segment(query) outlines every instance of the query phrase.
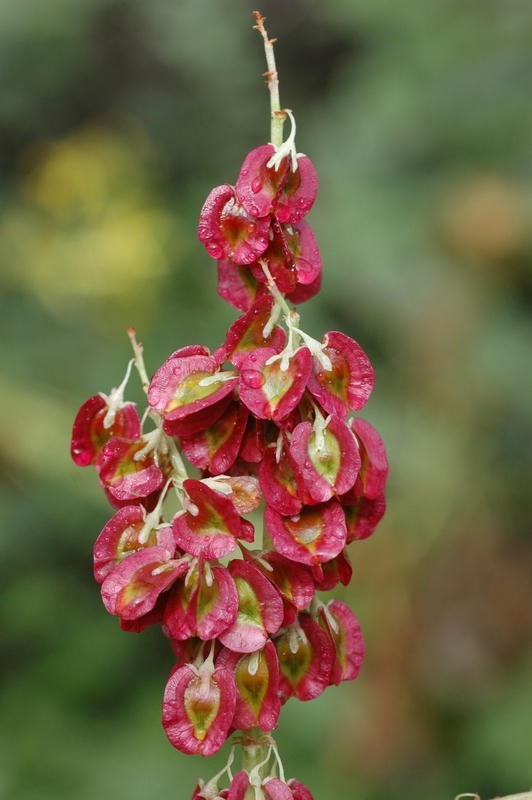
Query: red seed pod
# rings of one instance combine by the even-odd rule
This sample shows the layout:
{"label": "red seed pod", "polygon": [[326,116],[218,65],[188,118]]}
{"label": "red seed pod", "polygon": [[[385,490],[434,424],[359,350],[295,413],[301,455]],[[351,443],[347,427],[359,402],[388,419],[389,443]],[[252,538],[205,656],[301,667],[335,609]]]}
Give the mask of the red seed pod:
{"label": "red seed pod", "polygon": [[164,418],[163,428],[168,435],[176,435],[173,425],[177,421],[181,421],[189,415],[195,415],[216,404],[232,392],[238,382],[238,377],[219,371],[217,361],[208,355],[184,355],[174,354],[167,359],[152,378],[148,392],[148,401],[153,409]]}
{"label": "red seed pod", "polygon": [[314,800],[308,788],[298,781],[292,778],[288,780],[288,785],[292,793],[293,800]]}
{"label": "red seed pod", "polygon": [[229,562],[228,568],[236,584],[239,599],[237,617],[233,625],[218,637],[221,643],[234,652],[243,653],[251,653],[263,648],[268,638],[268,634],[276,633],[282,625],[284,614],[283,605],[280,594],[256,567],[250,563],[235,559]]}
{"label": "red seed pod", "polygon": [[344,603],[338,600],[331,600],[326,606],[322,606],[318,615],[318,621],[321,627],[328,636],[334,658],[331,673],[330,683],[336,685],[345,680],[355,680],[359,673],[365,649],[359,622],[349,607]]}
{"label": "red seed pod", "polygon": [[120,617],[125,620],[134,620],[152,610],[160,594],[168,589],[188,568],[188,562],[169,558],[166,550],[161,547],[149,547],[132,554],[117,565],[104,580],[101,589],[103,602],[107,611]]}
{"label": "red seed pod", "polygon": [[312,282],[307,284],[298,283],[293,291],[286,294],[286,298],[294,305],[299,305],[315,296],[320,291],[322,280],[322,273],[321,268],[318,274]]}
{"label": "red seed pod", "polygon": [[356,436],[361,456],[361,468],[354,488],[357,495],[374,500],[383,494],[389,470],[385,447],[377,431],[367,422],[360,418],[351,418],[348,424]]}
{"label": "red seed pod", "polygon": [[317,623],[308,614],[302,613],[296,622],[275,639],[275,643],[280,665],[280,684],[281,700],[284,702],[294,695],[299,699],[305,701],[313,699],[321,694],[329,684],[333,655],[327,636]]}
{"label": "red seed pod", "polygon": [[141,505],[127,505],[118,511],[106,525],[98,537],[94,546],[94,576],[100,584],[113,568],[124,558],[141,549],[156,546],[162,547],[167,551],[169,559],[174,557],[176,546],[171,526],[158,527],[155,523],[146,522],[146,511]]}
{"label": "red seed pod", "polygon": [[325,421],[321,415],[317,414],[314,423],[302,422],[293,430],[290,446],[290,451],[311,496],[317,502],[325,502],[335,495],[343,494],[353,487],[359,471],[361,461],[357,443],[350,429],[343,419],[332,413]]}
{"label": "red seed pod", "polygon": [[264,779],[261,786],[265,800],[293,800],[292,792],[285,782],[277,778],[273,777],[269,777]]}
{"label": "red seed pod", "polygon": [[81,407],[75,419],[73,426],[71,445],[71,456],[76,465],[81,466],[95,465],[98,470],[101,463],[101,452],[105,444],[112,438],[119,437],[130,439],[137,439],[141,436],[140,420],[133,403],[122,403],[113,415],[109,414],[108,397],[98,394],[88,399]]}
{"label": "red seed pod", "polygon": [[229,792],[227,796],[228,800],[244,800],[248,788],[250,787],[249,776],[246,771],[242,770],[235,775],[230,785]]}
{"label": "red seed pod", "polygon": [[287,156],[282,159],[277,169],[268,164],[276,152],[275,146],[268,144],[252,150],[245,158],[236,183],[235,190],[239,200],[251,215],[261,217],[274,214],[283,222],[297,222],[311,210],[317,194],[317,176],[311,161],[307,157],[302,155],[297,158],[297,169],[293,170],[291,159]]}
{"label": "red seed pod", "polygon": [[192,575],[188,574],[174,586],[169,596],[164,615],[165,632],[173,639],[184,640],[193,636],[205,640],[212,640],[234,623],[237,614],[238,598],[235,582],[226,568],[220,565],[211,566],[206,563]]}
{"label": "red seed pod", "polygon": [[267,447],[259,471],[259,481],[266,503],[282,515],[290,516],[298,514],[303,506],[303,499],[306,492],[302,475],[286,444],[282,441],[280,447],[274,446]]}
{"label": "red seed pod", "polygon": [[205,559],[218,559],[236,550],[236,538],[247,538],[247,532],[244,528],[242,521],[231,501],[226,497],[212,489],[203,482],[195,479],[187,479],[182,485],[189,499],[189,510],[174,517],[173,528],[176,542],[185,552],[195,556],[201,556]]}
{"label": "red seed pod", "polygon": [[267,296],[268,292],[266,286],[254,277],[248,266],[239,266],[231,261],[222,259],[218,261],[218,294],[238,310],[245,312],[249,310],[257,299],[262,296]]}
{"label": "red seed pod", "polygon": [[295,291],[298,285],[310,285],[321,274],[322,268],[321,256],[314,233],[309,225],[304,221],[294,225],[283,225],[275,220],[272,226],[268,247],[259,259],[251,264],[250,268],[254,276],[259,282],[266,283],[268,279],[262,266],[265,263],[279,290],[284,293],[289,294]]}
{"label": "red seed pod", "polygon": [[227,360],[231,361],[238,368],[250,353],[262,347],[272,347],[278,354],[284,348],[286,336],[282,328],[275,326],[265,335],[264,331],[268,325],[274,308],[274,299],[270,296],[265,296],[258,299],[253,305],[248,312],[241,316],[228,330],[225,343],[212,355],[221,363]]}
{"label": "red seed pod", "polygon": [[384,494],[372,500],[364,497],[357,500],[354,497],[354,492],[350,491],[345,498],[341,498],[342,505],[344,510],[347,530],[347,542],[348,544],[355,540],[361,540],[369,537],[374,531],[377,525],[384,515],[386,508],[386,502]]}
{"label": "red seed pod", "polygon": [[264,348],[251,353],[241,365],[239,392],[241,399],[254,415],[262,419],[272,419],[276,422],[286,417],[298,404],[303,394],[311,370],[311,355],[307,347],[300,347],[289,359],[277,354],[272,348]]}
{"label": "red seed pod", "polygon": [[[271,550],[258,551],[244,551],[244,559],[254,564],[262,573],[277,589],[285,602],[285,618],[282,625],[292,624],[298,611],[307,608],[315,593],[315,585],[311,572],[307,567]],[[287,617],[287,602],[296,612],[288,622]]]}
{"label": "red seed pod", "polygon": [[212,257],[216,259],[229,259],[239,265],[246,265],[258,258],[268,246],[269,218],[258,219],[251,215],[238,200],[233,187],[227,183],[212,190],[207,198],[200,214],[198,237]]}
{"label": "red seed pod", "polygon": [[212,475],[219,475],[227,472],[237,458],[245,432],[249,410],[239,400],[232,400],[218,420],[203,430],[190,436],[181,436],[181,444],[184,452],[189,461],[200,470],[208,469]]}
{"label": "red seed pod", "polygon": [[308,388],[326,411],[344,418],[348,412],[360,410],[369,398],[374,384],[374,372],[369,360],[359,345],[349,337],[342,333],[333,331],[326,334],[323,339],[323,351],[330,361],[331,367],[325,367],[315,355],[312,370],[308,383]]}
{"label": "red seed pod", "polygon": [[222,650],[216,662],[217,666],[223,666],[231,670],[235,677],[237,696],[235,715],[231,727],[240,730],[247,730],[253,727],[258,727],[265,732],[271,731],[276,727],[280,711],[279,688],[279,664],[275,646],[268,640],[262,649],[250,654],[235,653],[226,648]]}
{"label": "red seed pod", "polygon": [[339,582],[346,587],[349,583],[352,576],[352,568],[347,549],[345,549],[331,560],[321,564],[322,575],[314,579],[315,587],[317,591],[328,591],[336,587]]}
{"label": "red seed pod", "polygon": [[346,544],[347,534],[345,518],[342,508],[337,500],[333,498],[326,503],[304,507],[299,514],[292,516],[282,516],[268,506],[265,512],[265,522],[269,533],[277,550],[288,558],[311,567],[330,560],[339,554]]}
{"label": "red seed pod", "polygon": [[150,444],[149,439],[150,433],[140,439],[134,440],[117,437],[108,441],[103,448],[101,455],[101,463],[99,476],[101,485],[107,490],[111,496],[120,502],[128,502],[147,497],[160,489],[164,481],[165,474],[162,468],[167,471],[168,465]]}
{"label": "red seed pod", "polygon": [[214,667],[209,658],[201,667],[197,668],[190,665],[184,665],[171,673],[164,692],[162,722],[170,743],[177,749],[186,754],[212,755],[220,749],[227,737],[235,711],[236,701],[236,690],[234,678],[230,670]]}

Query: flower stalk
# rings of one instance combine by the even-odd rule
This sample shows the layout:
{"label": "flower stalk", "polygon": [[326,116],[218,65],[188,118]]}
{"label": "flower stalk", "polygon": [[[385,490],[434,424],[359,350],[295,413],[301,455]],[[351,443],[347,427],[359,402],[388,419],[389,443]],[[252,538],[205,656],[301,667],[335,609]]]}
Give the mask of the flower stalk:
{"label": "flower stalk", "polygon": [[[340,600],[321,601],[316,594],[349,583],[352,574],[347,546],[371,535],[385,511],[384,493],[388,467],[383,443],[372,425],[357,416],[373,389],[373,368],[359,344],[339,331],[328,331],[319,342],[303,330],[297,306],[320,291],[322,265],[318,247],[307,217],[317,194],[317,177],[310,159],[295,150],[295,117],[281,107],[273,47],[264,27],[264,19],[257,11],[254,18],[265,43],[272,114],[272,141],[247,154],[235,184],[213,188],[201,211],[197,237],[218,264],[218,292],[241,313],[214,352],[202,345],[191,344],[174,351],[149,380],[141,346],[132,328],[128,333],[135,354],[123,383],[109,395],[97,394],[84,403],[74,422],[71,455],[79,466],[93,465],[115,513],[98,536],[94,550],[94,572],[106,610],[118,618],[121,629],[135,633],[159,624],[177,658],[164,688],[162,722],[170,743],[184,754],[212,755],[237,731],[226,768],[208,782],[200,780],[192,797],[204,800],[313,800],[309,790],[296,779],[287,779],[271,732],[277,727],[282,706],[291,698],[307,701],[321,695],[329,686],[357,678],[365,649],[355,614]],[[124,396],[132,362],[136,366],[148,404],[142,418]],[[249,517],[264,502],[264,528],[257,531]],[[235,745],[241,744],[241,770],[234,775],[231,770]],[[181,506],[177,513],[166,501],[172,485]],[[287,115],[292,122],[290,137],[283,143],[282,124]],[[148,419],[156,428],[144,432]]]}

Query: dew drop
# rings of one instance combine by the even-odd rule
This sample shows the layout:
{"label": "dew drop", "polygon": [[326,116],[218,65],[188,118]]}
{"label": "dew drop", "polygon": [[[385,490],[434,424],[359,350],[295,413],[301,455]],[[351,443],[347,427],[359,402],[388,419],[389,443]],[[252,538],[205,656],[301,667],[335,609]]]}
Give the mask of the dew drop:
{"label": "dew drop", "polygon": [[241,373],[241,378],[244,383],[249,387],[253,389],[258,389],[262,387],[265,383],[265,379],[261,372],[257,370],[250,370],[244,369]]}
{"label": "dew drop", "polygon": [[306,211],[308,211],[311,205],[309,201],[307,199],[301,198],[298,201],[298,206],[301,210]]}
{"label": "dew drop", "polygon": [[249,207],[249,211],[250,215],[257,217],[259,216],[259,210],[257,206],[253,205]]}
{"label": "dew drop", "polygon": [[278,205],[276,213],[279,222],[283,223],[287,221],[291,216],[291,212],[288,206]]}
{"label": "dew drop", "polygon": [[249,170],[247,169],[241,169],[240,174],[241,177],[245,178],[249,174]]}
{"label": "dew drop", "polygon": [[251,185],[252,192],[255,194],[259,193],[263,187],[263,182],[257,177],[252,180]]}
{"label": "dew drop", "polygon": [[207,244],[207,249],[212,258],[219,259],[223,256],[223,247],[215,242]]}

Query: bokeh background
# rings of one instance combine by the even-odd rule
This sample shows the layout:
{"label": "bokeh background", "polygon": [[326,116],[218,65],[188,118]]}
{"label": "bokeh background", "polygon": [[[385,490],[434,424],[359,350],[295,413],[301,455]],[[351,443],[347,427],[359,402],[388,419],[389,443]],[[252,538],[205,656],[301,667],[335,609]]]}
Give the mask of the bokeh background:
{"label": "bokeh background", "polygon": [[[270,35],[277,36],[282,104],[293,109],[298,121],[298,149],[312,157],[322,182],[310,221],[317,234],[325,266],[322,293],[301,308],[304,328],[316,337],[338,328],[359,341],[374,363],[378,382],[363,415],[383,434],[391,464],[388,513],[374,537],[351,546],[353,585],[339,593],[357,610],[368,651],[359,681],[330,689],[313,704],[287,703],[278,734],[287,772],[308,784],[317,799],[449,800],[460,792],[479,791],[484,798],[530,789],[532,770],[532,6],[525,0],[261,0]],[[0,796],[6,800],[189,800],[197,774],[210,777],[224,758],[189,759],[170,748],[160,724],[161,693],[174,656],[158,630],[126,635],[104,611],[91,572],[92,543],[110,515],[91,470],[79,470],[68,460],[72,417],[86,397],[119,384],[130,356],[126,326],[136,327],[151,373],[177,347],[195,342],[217,347],[237,313],[216,296],[215,265],[195,238],[199,210],[212,185],[234,181],[246,152],[269,139],[269,97],[263,85],[263,45],[251,26],[255,0],[0,0],[0,398],[1,602]],[[143,401],[134,379],[129,399]]]}

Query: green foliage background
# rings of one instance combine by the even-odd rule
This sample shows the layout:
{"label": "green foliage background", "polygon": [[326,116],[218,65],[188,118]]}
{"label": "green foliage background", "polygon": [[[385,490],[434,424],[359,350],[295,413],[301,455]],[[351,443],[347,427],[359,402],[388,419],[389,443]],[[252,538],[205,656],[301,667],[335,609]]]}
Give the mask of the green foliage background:
{"label": "green foliage background", "polygon": [[[276,37],[282,101],[298,118],[298,149],[312,157],[320,177],[319,198],[310,217],[325,261],[322,294],[300,308],[305,329],[319,339],[326,330],[340,329],[358,340],[374,362],[378,383],[363,415],[379,429],[388,447],[391,467],[388,514],[373,538],[352,546],[353,584],[341,594],[353,605],[365,633],[368,654],[359,681],[330,689],[313,704],[287,703],[277,733],[287,772],[310,785],[316,800],[450,799],[460,792],[478,791],[486,798],[532,787],[532,405],[532,103],[532,6],[525,0],[262,0],[270,34]],[[92,474],[69,463],[69,433],[74,414],[86,397],[119,384],[130,355],[125,329],[132,324],[144,343],[148,369],[154,371],[169,353],[187,343],[217,346],[237,313],[216,296],[215,266],[194,238],[199,210],[212,185],[234,181],[247,151],[270,138],[261,41],[252,28],[252,3],[240,0],[0,0],[0,335],[2,340],[0,466],[0,598],[2,613],[0,796],[6,800],[188,800],[197,774],[210,778],[220,760],[188,759],[172,750],[160,726],[161,693],[173,660],[167,641],[156,631],[125,635],[103,610],[91,570],[92,543],[110,515]]]}

